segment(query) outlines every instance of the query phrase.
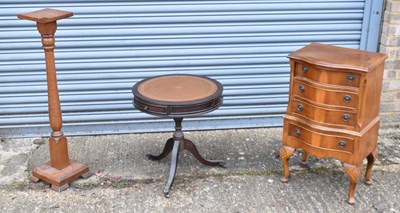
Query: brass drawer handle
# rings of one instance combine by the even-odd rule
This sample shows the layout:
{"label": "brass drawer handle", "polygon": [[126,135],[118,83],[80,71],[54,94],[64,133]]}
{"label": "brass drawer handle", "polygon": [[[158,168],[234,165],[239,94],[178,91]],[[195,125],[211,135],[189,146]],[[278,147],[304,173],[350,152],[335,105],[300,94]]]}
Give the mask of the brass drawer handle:
{"label": "brass drawer handle", "polygon": [[297,106],[297,110],[302,111],[304,108],[302,104],[298,104]]}
{"label": "brass drawer handle", "polygon": [[298,137],[301,135],[301,131],[298,129],[296,129],[295,132],[295,136]]}
{"label": "brass drawer handle", "polygon": [[351,97],[349,95],[345,95],[343,98],[344,102],[346,103],[350,103],[351,101]]}
{"label": "brass drawer handle", "polygon": [[355,79],[354,75],[353,74],[349,74],[347,77],[347,81],[349,82],[353,82]]}
{"label": "brass drawer handle", "polygon": [[304,93],[303,92],[305,91],[305,87],[302,85],[300,85],[299,88],[300,92]]}
{"label": "brass drawer handle", "polygon": [[349,121],[350,117],[348,114],[344,114],[342,117],[342,118],[345,122]]}
{"label": "brass drawer handle", "polygon": [[342,141],[341,140],[338,144],[340,148],[344,148],[346,146],[346,142]]}
{"label": "brass drawer handle", "polygon": [[303,65],[301,68],[301,69],[304,73],[308,72],[309,69],[308,66]]}

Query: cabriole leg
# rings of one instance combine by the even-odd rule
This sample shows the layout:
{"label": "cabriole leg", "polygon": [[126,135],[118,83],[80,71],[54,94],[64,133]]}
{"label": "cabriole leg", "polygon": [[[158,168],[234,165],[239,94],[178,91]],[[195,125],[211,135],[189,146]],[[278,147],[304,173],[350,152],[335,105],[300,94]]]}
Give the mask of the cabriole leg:
{"label": "cabriole leg", "polygon": [[308,157],[309,157],[308,153],[304,150],[302,150],[302,158],[300,163],[303,165],[307,165],[308,163]]}
{"label": "cabriole leg", "polygon": [[374,148],[376,149],[370,153],[367,157],[367,161],[368,161],[366,170],[365,175],[365,182],[367,185],[371,185],[372,183],[371,173],[373,165],[375,161],[378,157],[378,148]]}
{"label": "cabriole leg", "polygon": [[362,170],[362,166],[361,164],[357,166],[348,164],[344,164],[344,169],[346,173],[347,173],[350,180],[350,183],[348,195],[348,203],[350,204],[354,204],[355,202],[355,198],[354,193],[355,195],[355,189],[360,176]]}
{"label": "cabriole leg", "polygon": [[292,155],[295,150],[295,149],[290,147],[282,146],[280,149],[280,156],[284,169],[284,174],[282,178],[281,176],[281,182],[286,183],[288,182],[289,174],[289,167],[288,160],[291,155]]}

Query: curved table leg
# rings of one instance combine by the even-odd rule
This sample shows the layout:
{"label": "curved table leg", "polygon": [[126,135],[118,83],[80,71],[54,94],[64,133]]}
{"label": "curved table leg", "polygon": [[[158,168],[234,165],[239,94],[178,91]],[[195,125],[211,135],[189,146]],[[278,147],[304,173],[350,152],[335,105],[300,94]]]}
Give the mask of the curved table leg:
{"label": "curved table leg", "polygon": [[375,150],[370,153],[367,157],[367,162],[368,160],[367,167],[365,174],[365,184],[370,185],[372,184],[371,173],[373,165],[378,156],[378,149],[376,148]]}
{"label": "curved table leg", "polygon": [[172,155],[171,164],[168,178],[167,182],[163,191],[166,197],[169,197],[169,192],[172,186],[175,176],[177,168],[177,165],[179,153],[179,147],[180,141],[178,140],[173,140],[173,144]]}
{"label": "curved table leg", "polygon": [[174,140],[175,139],[172,138],[168,139],[163,150],[161,154],[157,156],[155,155],[147,154],[148,159],[155,161],[161,160],[168,156],[171,152],[173,148],[174,144]]}
{"label": "curved table leg", "polygon": [[197,148],[193,142],[187,139],[184,139],[184,149],[187,150],[191,153],[192,153],[195,158],[202,163],[206,165],[213,166],[219,166],[223,167],[224,161],[220,160],[207,160],[202,157],[198,151]]}
{"label": "curved table leg", "polygon": [[355,189],[361,173],[362,169],[362,165],[354,166],[356,165],[345,164],[344,162],[344,169],[345,171],[348,175],[350,180],[350,184],[348,196],[348,203],[350,204],[354,204],[355,202],[355,198],[354,193],[355,195]]}
{"label": "curved table leg", "polygon": [[284,175],[285,176],[281,177],[281,182],[286,183],[288,182],[289,174],[289,165],[288,160],[291,155],[292,155],[295,150],[295,149],[290,147],[284,146],[282,146],[279,151],[280,151],[280,156],[284,169]]}

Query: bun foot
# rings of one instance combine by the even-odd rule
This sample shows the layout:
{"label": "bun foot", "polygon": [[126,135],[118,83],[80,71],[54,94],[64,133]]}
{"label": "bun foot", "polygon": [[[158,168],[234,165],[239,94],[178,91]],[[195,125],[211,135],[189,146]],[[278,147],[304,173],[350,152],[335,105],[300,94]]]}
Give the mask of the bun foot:
{"label": "bun foot", "polygon": [[288,183],[289,179],[285,177],[281,177],[280,181],[283,183]]}
{"label": "bun foot", "polygon": [[86,179],[92,176],[94,173],[90,171],[87,172],[81,175],[82,178],[85,179]]}
{"label": "bun foot", "polygon": [[35,183],[39,182],[40,180],[40,179],[34,176],[32,176],[28,179],[31,179],[29,180]]}
{"label": "bun foot", "polygon": [[57,192],[60,192],[65,190],[70,187],[69,186],[69,185],[67,182],[66,184],[59,186],[58,186],[54,184],[51,185],[51,189]]}

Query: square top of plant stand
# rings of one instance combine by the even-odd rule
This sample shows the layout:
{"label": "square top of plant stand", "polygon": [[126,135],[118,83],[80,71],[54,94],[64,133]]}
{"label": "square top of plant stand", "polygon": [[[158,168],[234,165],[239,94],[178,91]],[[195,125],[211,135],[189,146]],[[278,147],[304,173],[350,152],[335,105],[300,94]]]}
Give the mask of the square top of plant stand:
{"label": "square top of plant stand", "polygon": [[46,8],[47,9],[44,9],[28,13],[18,14],[17,17],[21,19],[24,19],[33,21],[41,23],[47,23],[56,21],[60,19],[69,18],[67,17],[73,16],[73,13],[72,12]]}

